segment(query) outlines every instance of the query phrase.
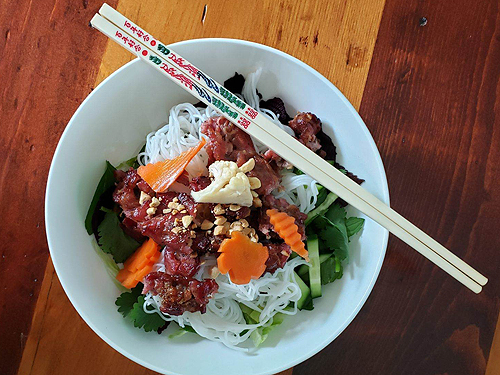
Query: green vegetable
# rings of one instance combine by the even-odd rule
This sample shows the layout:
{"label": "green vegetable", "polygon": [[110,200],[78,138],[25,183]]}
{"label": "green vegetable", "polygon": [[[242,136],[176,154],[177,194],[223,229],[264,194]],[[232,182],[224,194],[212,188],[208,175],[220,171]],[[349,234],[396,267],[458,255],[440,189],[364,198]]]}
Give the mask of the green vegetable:
{"label": "green vegetable", "polygon": [[318,206],[315,209],[308,213],[308,218],[304,221],[306,226],[319,216],[323,215],[334,202],[338,197],[337,195],[331,192],[329,192],[324,201]]}
{"label": "green vegetable", "polygon": [[122,291],[126,291],[129,289],[124,288],[122,284],[116,280],[116,276],[120,270],[110,254],[105,254],[99,246],[94,238],[92,240],[92,245],[94,249],[97,254],[102,260],[108,274],[116,286]]}
{"label": "green vegetable", "polygon": [[[312,303],[312,299],[310,295],[310,290],[309,288],[297,273],[294,272],[294,274],[295,280],[299,287],[301,291],[301,296],[299,300],[297,302],[297,308],[300,310],[304,309],[304,307],[308,301],[310,299]],[[307,266],[304,267],[308,268]]]}
{"label": "green vegetable", "polygon": [[119,296],[115,302],[115,304],[119,307],[118,310],[125,318],[130,312],[140,296],[143,288],[143,283],[138,283],[136,287],[135,287],[130,291],[124,292]]}
{"label": "green vegetable", "polygon": [[307,248],[310,261],[309,273],[311,296],[312,298],[316,298],[322,296],[321,287],[320,260],[319,259],[319,243],[318,239],[316,235],[310,235],[307,240]]}
{"label": "green vegetable", "polygon": [[169,339],[173,339],[179,337],[180,337],[187,333],[196,333],[196,332],[191,326],[187,326],[181,327],[179,325],[179,329],[175,332],[174,333],[169,335],[168,337]]}
{"label": "green vegetable", "polygon": [[[300,276],[302,279],[304,275],[308,274],[309,268],[309,266],[304,264],[305,265],[301,265],[296,272],[298,276]],[[326,253],[328,254],[321,254],[319,255],[319,259],[321,264],[333,255],[330,253]]]}
{"label": "green vegetable", "polygon": [[[284,314],[278,313],[273,317],[273,321],[271,325],[266,327],[260,327],[253,331],[250,336],[255,346],[256,347],[260,346],[267,338],[270,332],[277,326],[282,323],[284,318]],[[260,312],[252,309],[244,304],[240,304],[241,309],[244,317],[247,324],[258,324],[260,316]]]}
{"label": "green vegetable", "polygon": [[93,233],[92,223],[92,219],[102,195],[112,187],[114,186],[115,181],[114,172],[116,169],[106,160],[106,168],[104,173],[99,182],[93,197],[88,211],[86,216],[85,223],[85,227],[89,235]]}
{"label": "green vegetable", "polygon": [[339,257],[341,261],[348,258],[348,239],[346,225],[346,212],[344,208],[337,204],[330,206],[323,219],[324,227],[319,234],[321,239],[324,240],[329,249],[333,250],[335,255]]}
{"label": "green vegetable", "polygon": [[140,245],[138,242],[126,234],[121,227],[118,215],[112,211],[107,209],[101,209],[106,213],[104,218],[98,228],[99,240],[98,239],[99,245],[104,252],[112,255],[116,263],[123,263]]}
{"label": "green vegetable", "polygon": [[347,236],[350,238],[351,237],[357,233],[362,229],[364,225],[365,219],[361,218],[353,217],[349,217],[351,218],[347,218],[345,223],[347,232]]}
{"label": "green vegetable", "polygon": [[335,257],[329,257],[325,262],[321,263],[320,272],[321,270],[321,284],[324,285],[332,282],[336,280],[341,278],[343,274],[342,266],[339,258]]}
{"label": "green vegetable", "polygon": [[137,163],[137,157],[134,157],[125,161],[124,161],[117,166],[116,169],[124,171],[128,171],[130,167],[134,167],[134,169],[137,168],[133,166]]}
{"label": "green vegetable", "polygon": [[317,186],[319,193],[317,197],[316,207],[317,207],[323,203],[328,195],[329,191],[321,185],[319,185]]}
{"label": "green vegetable", "polygon": [[145,298],[141,293],[144,285],[140,283],[129,292],[125,292],[120,295],[115,302],[118,307],[118,311],[126,318],[131,320],[136,328],[142,328],[147,332],[154,331],[158,331],[158,329],[165,326],[166,322],[156,313],[149,314],[145,312],[143,307]]}
{"label": "green vegetable", "polygon": [[159,316],[156,312],[150,314],[145,312],[143,307],[145,299],[144,295],[140,295],[137,300],[137,301],[133,306],[132,310],[128,313],[127,317],[133,321],[134,326],[138,328],[143,328],[147,332],[154,331],[158,331],[159,327],[160,328],[166,325],[166,321]]}

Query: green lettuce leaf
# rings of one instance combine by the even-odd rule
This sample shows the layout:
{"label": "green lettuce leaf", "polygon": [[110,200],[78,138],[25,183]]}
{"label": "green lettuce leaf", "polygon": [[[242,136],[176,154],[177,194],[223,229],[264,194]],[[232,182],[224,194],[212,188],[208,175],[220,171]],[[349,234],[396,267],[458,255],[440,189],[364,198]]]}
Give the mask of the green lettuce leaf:
{"label": "green lettuce leaf", "polygon": [[123,263],[140,245],[138,242],[126,234],[121,227],[118,215],[113,211],[106,209],[101,209],[105,212],[105,216],[98,228],[99,239],[98,241],[99,245],[104,252],[112,255],[116,263]]}
{"label": "green lettuce leaf", "polygon": [[89,235],[94,233],[92,225],[92,219],[102,195],[107,192],[110,188],[114,186],[115,182],[114,172],[116,169],[106,160],[106,166],[105,171],[99,182],[93,197],[88,211],[86,216],[85,223],[85,227]]}

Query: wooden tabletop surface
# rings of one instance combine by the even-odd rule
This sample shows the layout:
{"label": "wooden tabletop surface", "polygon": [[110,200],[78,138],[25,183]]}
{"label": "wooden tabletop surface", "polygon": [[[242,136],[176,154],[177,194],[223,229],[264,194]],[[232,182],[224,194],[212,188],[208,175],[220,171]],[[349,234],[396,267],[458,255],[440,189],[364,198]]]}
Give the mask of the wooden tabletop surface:
{"label": "wooden tabletop surface", "polygon": [[[359,110],[377,144],[386,168],[393,207],[487,276],[490,281],[479,296],[472,293],[394,237],[390,238],[383,269],[365,306],[346,330],[323,351],[293,369],[293,374],[415,374],[500,374],[500,330],[497,326],[500,304],[500,186],[496,185],[500,170],[500,5],[498,0],[423,1],[419,0],[280,0],[268,1],[178,0],[109,0],[111,5],[167,43],[193,38],[222,37],[245,39],[275,47],[306,62],[334,83]],[[88,0],[3,0],[0,9],[0,151],[3,157],[0,163],[0,374],[152,374],[111,349],[88,328],[67,300],[50,261],[44,227],[44,192],[50,161],[59,138],[74,111],[97,84],[133,57],[87,25],[103,2]],[[200,22],[205,3],[208,9],[204,23]]]}

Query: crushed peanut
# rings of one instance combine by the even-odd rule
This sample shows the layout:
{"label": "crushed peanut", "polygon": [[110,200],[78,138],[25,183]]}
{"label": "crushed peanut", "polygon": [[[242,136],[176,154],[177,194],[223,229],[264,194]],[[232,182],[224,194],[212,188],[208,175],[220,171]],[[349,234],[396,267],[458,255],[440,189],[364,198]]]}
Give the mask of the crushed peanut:
{"label": "crushed peanut", "polygon": [[214,214],[216,215],[220,215],[225,214],[225,210],[222,206],[221,204],[217,204],[214,208]]}
{"label": "crushed peanut", "polygon": [[176,234],[180,233],[182,229],[181,227],[174,227],[173,229],[172,227],[172,232]]}
{"label": "crushed peanut", "polygon": [[249,177],[250,188],[253,190],[260,188],[262,185],[260,180],[256,177]]}
{"label": "crushed peanut", "polygon": [[223,216],[216,216],[215,221],[214,220],[215,225],[222,225],[228,220]]}
{"label": "crushed peanut", "polygon": [[173,203],[172,201],[168,203],[167,207],[170,209],[176,208],[174,207],[176,206],[174,202]]}
{"label": "crushed peanut", "polygon": [[171,211],[168,209],[163,209],[162,213],[163,211],[163,214],[167,214]]}
{"label": "crushed peanut", "polygon": [[149,215],[154,215],[156,213],[156,209],[155,207],[151,207],[147,209],[146,212]]}
{"label": "crushed peanut", "polygon": [[252,197],[257,198],[258,197],[258,193],[254,192],[256,191],[251,190]]}
{"label": "crushed peanut", "polygon": [[230,227],[232,230],[241,231],[242,231],[243,227],[239,221],[234,221],[236,222],[231,223]]}
{"label": "crushed peanut", "polygon": [[210,221],[205,219],[201,225],[201,229],[203,230],[207,230],[212,228],[214,225],[215,224]]}
{"label": "crushed peanut", "polygon": [[243,228],[242,233],[247,236],[251,234],[252,232],[252,228],[250,228],[246,227],[248,228]]}
{"label": "crushed peanut", "polygon": [[176,208],[180,211],[184,210],[185,208],[185,206],[181,204],[178,204]]}
{"label": "crushed peanut", "polygon": [[222,235],[224,230],[224,227],[219,225],[220,226],[216,226],[214,230],[214,235]]}
{"label": "crushed peanut", "polygon": [[175,215],[179,213],[179,211],[175,209],[172,210],[172,215]]}
{"label": "crushed peanut", "polygon": [[189,215],[187,215],[182,217],[182,223],[185,228],[188,228],[191,223],[192,223],[193,219],[193,217]]}
{"label": "crushed peanut", "polygon": [[160,202],[158,198],[154,197],[153,196],[152,201],[149,205],[150,207],[154,207],[155,208],[159,206],[160,204]]}
{"label": "crushed peanut", "polygon": [[229,210],[234,211],[232,212],[238,211],[241,207],[241,206],[236,204],[232,204],[229,206]]}
{"label": "crushed peanut", "polygon": [[260,198],[254,198],[253,203],[254,206],[258,208],[261,207],[262,207],[262,202]]}
{"label": "crushed peanut", "polygon": [[143,191],[142,190],[140,196],[139,200],[139,204],[141,205],[146,201],[152,198],[148,195],[148,194]]}
{"label": "crushed peanut", "polygon": [[192,230],[190,232],[190,237],[192,238],[196,238],[196,232]]}
{"label": "crushed peanut", "polygon": [[179,201],[177,197],[174,197],[173,200],[174,203],[178,203]]}
{"label": "crushed peanut", "polygon": [[285,256],[288,256],[289,255],[287,251],[283,250],[282,252],[281,250],[281,254]]}
{"label": "crushed peanut", "polygon": [[255,165],[255,159],[253,158],[251,158],[241,166],[238,168],[244,173],[245,173],[249,172],[254,169]]}
{"label": "crushed peanut", "polygon": [[184,209],[180,211],[180,213],[185,214],[187,213],[187,210]]}
{"label": "crushed peanut", "polygon": [[249,224],[247,220],[245,219],[240,219],[240,222],[243,228],[245,228],[249,227]]}

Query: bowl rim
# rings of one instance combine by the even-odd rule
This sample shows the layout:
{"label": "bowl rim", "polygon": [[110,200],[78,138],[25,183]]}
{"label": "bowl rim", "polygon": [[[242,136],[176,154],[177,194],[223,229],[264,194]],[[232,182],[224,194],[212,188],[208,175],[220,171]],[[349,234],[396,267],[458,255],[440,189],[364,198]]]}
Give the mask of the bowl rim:
{"label": "bowl rim", "polygon": [[[50,225],[47,219],[49,194],[52,184],[54,163],[70,127],[72,123],[90,98],[109,80],[133,64],[140,63],[140,59],[136,58],[123,65],[107,77],[84,99],[70,119],[59,140],[51,161],[46,187],[44,206],[45,225],[48,245],[51,258],[54,268],[65,293],[74,308],[89,327],[104,341],[116,351],[144,367],[160,373],[165,373],[164,369],[158,367],[137,357],[110,339],[99,329],[94,325],[73,297],[67,291],[65,281],[59,277],[60,266],[52,250]],[[363,125],[363,131],[369,136],[368,141],[375,156],[375,162],[381,166],[382,188],[382,201],[389,205],[390,201],[388,183],[382,159],[371,133],[359,114],[349,101],[336,86],[320,73],[306,63],[287,53],[266,45],[241,39],[229,38],[196,38],[173,43],[168,45],[174,49],[176,46],[194,44],[202,42],[211,42],[236,44],[253,47],[280,55],[310,72],[326,84],[331,90],[335,92],[349,110]],[[389,236],[389,232],[384,229],[382,241],[383,247],[377,262],[374,274],[364,294],[351,314],[346,318],[337,331],[325,337],[320,344],[292,359],[286,366],[283,365],[257,373],[253,375],[265,375],[280,372],[295,366],[310,358],[322,350],[339,336],[355,318],[371,293],[380,273],[381,267],[385,258]],[[168,373],[174,375],[186,375],[169,371]]]}

